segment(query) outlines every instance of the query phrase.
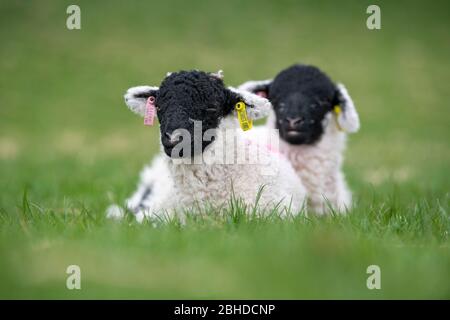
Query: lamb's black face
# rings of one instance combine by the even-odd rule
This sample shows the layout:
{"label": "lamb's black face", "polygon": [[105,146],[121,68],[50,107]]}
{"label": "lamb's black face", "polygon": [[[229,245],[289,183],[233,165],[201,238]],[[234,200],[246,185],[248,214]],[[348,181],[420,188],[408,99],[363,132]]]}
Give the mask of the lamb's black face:
{"label": "lamb's black face", "polygon": [[[224,86],[222,80],[209,74],[198,71],[184,71],[170,74],[162,83],[157,94],[156,101],[157,115],[160,123],[161,141],[165,152],[168,156],[175,157],[185,157],[189,155],[182,155],[182,149],[178,154],[172,152],[175,146],[186,137],[177,136],[175,130],[180,129],[185,129],[181,131],[189,132],[191,147],[191,156],[195,154],[195,151],[203,151],[214,139],[210,141],[203,141],[203,135],[207,130],[217,128],[221,119],[232,111],[230,100],[231,99],[229,91]],[[196,150],[194,146],[201,146],[201,150]],[[196,128],[194,131],[194,124]]]}
{"label": "lamb's black face", "polygon": [[269,90],[269,99],[271,100],[276,116],[276,128],[279,129],[281,138],[287,142],[293,144],[313,144],[319,141],[324,131],[324,119],[329,112],[332,112],[336,97],[336,88],[330,79],[318,69],[312,66],[296,65],[280,72],[270,85]]}
{"label": "lamb's black face", "polygon": [[294,93],[276,101],[272,101],[276,117],[276,127],[279,131],[282,139],[292,144],[312,144],[318,141],[324,132],[323,124],[325,116],[332,110],[332,102],[319,100],[298,93]]}

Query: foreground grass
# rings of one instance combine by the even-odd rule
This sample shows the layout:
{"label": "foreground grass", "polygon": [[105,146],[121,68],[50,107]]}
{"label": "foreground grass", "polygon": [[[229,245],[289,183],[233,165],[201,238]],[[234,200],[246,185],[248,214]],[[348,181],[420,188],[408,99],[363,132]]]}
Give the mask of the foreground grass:
{"label": "foreground grass", "polygon": [[[220,210],[200,209],[188,214],[184,224],[175,218],[165,222],[155,221],[137,225],[131,217],[120,222],[108,221],[103,216],[80,206],[69,206],[60,212],[43,208],[27,199],[25,193],[21,207],[13,214],[1,213],[0,250],[2,270],[0,296],[6,298],[324,298],[450,298],[450,271],[448,196],[432,200],[418,199],[410,204],[398,202],[395,196],[382,201],[374,199],[345,216],[332,215],[324,218],[299,216],[281,220],[276,210],[264,217],[244,206],[238,201],[232,201]],[[70,291],[65,288],[66,267],[73,264],[79,265],[82,271],[82,291]],[[371,291],[366,288],[366,268],[372,264],[380,265],[382,273],[382,289]]]}

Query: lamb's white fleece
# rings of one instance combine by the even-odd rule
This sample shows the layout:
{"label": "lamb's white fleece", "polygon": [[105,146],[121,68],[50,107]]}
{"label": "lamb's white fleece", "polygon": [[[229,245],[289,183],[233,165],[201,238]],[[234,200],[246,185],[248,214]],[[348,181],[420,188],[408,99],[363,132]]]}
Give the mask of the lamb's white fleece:
{"label": "lamb's white fleece", "polygon": [[[347,186],[342,170],[343,154],[346,144],[346,133],[338,129],[334,115],[330,112],[325,118],[323,123],[324,129],[324,133],[319,142],[313,145],[293,145],[288,143],[281,139],[279,141],[279,151],[287,157],[307,190],[308,208],[318,214],[324,214],[329,211],[330,207],[343,213],[351,207],[352,200],[351,193]],[[264,140],[270,129],[274,131],[276,118],[272,110],[265,126],[260,126],[253,129],[247,136],[252,139]]]}
{"label": "lamb's white fleece", "polygon": [[[249,206],[254,205],[260,187],[265,186],[257,205],[261,208],[274,206],[278,204],[284,214],[289,211],[294,215],[299,213],[304,207],[306,199],[306,191],[288,160],[279,153],[275,153],[264,145],[257,145],[254,139],[251,143],[246,134],[239,129],[237,119],[228,117],[221,121],[217,132],[216,141],[226,141],[222,144],[215,142],[210,144],[203,153],[203,162],[195,165],[195,158],[192,164],[184,164],[161,153],[154,160],[151,165],[144,168],[137,191],[127,201],[127,207],[135,213],[138,221],[142,221],[146,217],[160,216],[179,212],[205,202],[218,206],[227,202],[233,195],[240,198]],[[234,130],[236,139],[232,144],[225,138],[226,130]],[[217,153],[226,155],[228,159],[235,159],[231,164],[223,164],[222,158],[216,157]],[[241,164],[236,163],[236,159],[245,154],[245,163]],[[109,210],[109,216],[119,216],[113,212],[117,208]],[[257,160],[252,158],[257,147]]]}

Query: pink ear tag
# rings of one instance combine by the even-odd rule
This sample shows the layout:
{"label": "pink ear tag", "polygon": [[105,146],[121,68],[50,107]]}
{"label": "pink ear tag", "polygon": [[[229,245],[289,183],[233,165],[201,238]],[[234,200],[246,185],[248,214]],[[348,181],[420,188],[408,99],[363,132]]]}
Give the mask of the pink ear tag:
{"label": "pink ear tag", "polygon": [[148,126],[152,126],[154,122],[154,118],[156,113],[155,102],[155,97],[153,96],[149,96],[146,103],[146,107],[144,119],[144,125]]}
{"label": "pink ear tag", "polygon": [[264,91],[259,91],[255,92],[255,94],[261,97],[266,98],[267,98],[267,93]]}

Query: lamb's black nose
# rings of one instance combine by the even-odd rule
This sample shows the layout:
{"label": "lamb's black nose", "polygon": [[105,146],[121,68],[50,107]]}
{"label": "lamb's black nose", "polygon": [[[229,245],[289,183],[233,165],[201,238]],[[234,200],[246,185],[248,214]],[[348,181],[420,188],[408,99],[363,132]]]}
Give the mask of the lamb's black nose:
{"label": "lamb's black nose", "polygon": [[286,120],[288,124],[288,130],[297,130],[299,125],[302,124],[303,120],[303,118],[301,117],[291,118],[287,117]]}

